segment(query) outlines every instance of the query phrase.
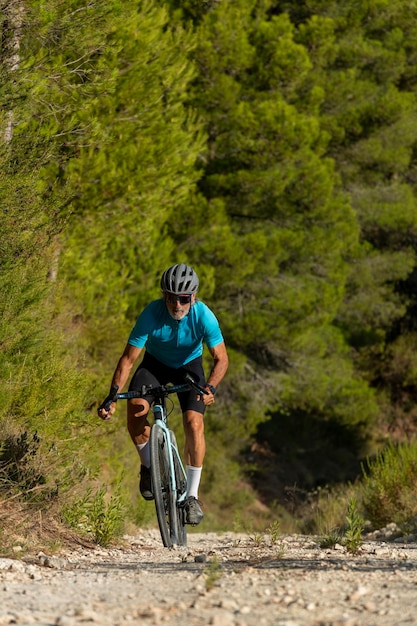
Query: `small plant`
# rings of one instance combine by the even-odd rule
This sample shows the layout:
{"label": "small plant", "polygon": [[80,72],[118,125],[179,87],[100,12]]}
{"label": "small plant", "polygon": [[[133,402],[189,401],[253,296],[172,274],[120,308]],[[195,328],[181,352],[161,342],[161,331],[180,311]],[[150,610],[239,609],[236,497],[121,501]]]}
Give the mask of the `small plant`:
{"label": "small plant", "polygon": [[278,551],[275,556],[278,559],[282,559],[284,556],[286,551],[286,547],[285,544],[281,542],[278,547]]}
{"label": "small plant", "polygon": [[350,553],[355,554],[357,553],[363,542],[362,534],[364,527],[364,521],[357,509],[356,499],[352,498],[349,502],[344,529],[334,529],[320,539],[320,547],[325,549],[333,547],[337,544],[344,546]]}
{"label": "small plant", "polygon": [[364,520],[357,510],[356,499],[350,499],[348,506],[348,510],[346,520],[346,528],[344,534],[344,544],[348,551],[353,554],[357,553],[363,542],[362,534],[364,529]]}
{"label": "small plant", "polygon": [[234,517],[233,522],[232,528],[233,532],[238,534],[239,533],[243,532],[244,525],[243,523],[242,516],[238,515]]}
{"label": "small plant", "polygon": [[270,540],[272,544],[276,544],[278,542],[280,535],[280,524],[278,520],[275,520],[268,528],[267,526],[266,532],[269,534]]}
{"label": "small plant", "polygon": [[214,587],[217,581],[221,578],[222,572],[217,556],[214,556],[208,567],[205,569],[206,579],[205,583],[206,589],[208,592]]}
{"label": "small plant", "polygon": [[101,545],[107,545],[115,537],[119,535],[123,520],[122,510],[123,508],[121,501],[120,494],[118,493],[111,497],[107,504],[105,500],[106,490],[103,486],[94,496],[91,509],[91,528],[95,542]]}
{"label": "small plant", "polygon": [[343,541],[343,534],[340,530],[336,529],[332,529],[331,531],[320,538],[319,544],[320,548],[324,549],[333,548],[337,544],[342,545]]}
{"label": "small plant", "polygon": [[258,547],[260,547],[262,544],[264,540],[263,534],[259,532],[255,531],[254,531],[250,537],[251,541]]}
{"label": "small plant", "polygon": [[62,515],[65,522],[78,530],[92,535],[95,542],[100,545],[108,545],[111,540],[119,535],[123,526],[124,512],[124,508],[119,490],[106,501],[106,487],[102,486],[94,495],[89,489],[85,495],[68,506],[62,511]]}

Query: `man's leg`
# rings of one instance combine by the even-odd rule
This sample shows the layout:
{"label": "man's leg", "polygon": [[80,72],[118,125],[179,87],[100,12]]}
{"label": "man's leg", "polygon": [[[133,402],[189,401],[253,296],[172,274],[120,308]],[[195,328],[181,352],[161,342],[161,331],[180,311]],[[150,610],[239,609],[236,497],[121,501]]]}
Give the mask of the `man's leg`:
{"label": "man's leg", "polygon": [[203,414],[193,410],[186,410],[183,415],[183,420],[185,435],[185,460],[187,464],[197,467],[202,467],[206,451],[204,431],[204,419]]}
{"label": "man's leg", "polygon": [[151,489],[150,460],[149,438],[150,434],[150,426],[147,417],[149,410],[149,403],[143,399],[133,399],[128,402],[127,413],[127,425],[130,436],[139,454],[141,460],[140,483],[139,488],[142,495],[146,500],[153,500],[153,495]]}
{"label": "man's leg", "polygon": [[184,411],[183,420],[185,435],[185,456],[187,476],[187,495],[185,507],[187,524],[196,525],[202,521],[203,517],[203,513],[198,498],[198,491],[200,482],[203,463],[206,449],[204,431],[204,421],[203,414],[192,410]]}

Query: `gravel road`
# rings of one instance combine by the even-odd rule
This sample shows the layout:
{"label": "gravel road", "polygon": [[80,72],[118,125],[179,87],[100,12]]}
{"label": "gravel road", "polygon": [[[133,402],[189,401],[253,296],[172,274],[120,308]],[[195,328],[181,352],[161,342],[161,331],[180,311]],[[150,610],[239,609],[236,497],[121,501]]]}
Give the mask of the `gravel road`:
{"label": "gravel road", "polygon": [[126,536],[122,546],[116,549],[76,546],[55,555],[40,554],[18,558],[0,558],[0,624],[56,626],[127,626],[132,624],[182,626],[393,626],[417,624],[417,543],[415,538],[400,538],[395,542],[372,538],[366,539],[359,554],[352,556],[341,545],[327,550],[319,547],[317,538],[297,535],[280,536],[273,542],[271,536],[250,536],[236,533],[214,534],[189,534],[188,548],[164,549],[156,530],[145,530],[138,537]]}

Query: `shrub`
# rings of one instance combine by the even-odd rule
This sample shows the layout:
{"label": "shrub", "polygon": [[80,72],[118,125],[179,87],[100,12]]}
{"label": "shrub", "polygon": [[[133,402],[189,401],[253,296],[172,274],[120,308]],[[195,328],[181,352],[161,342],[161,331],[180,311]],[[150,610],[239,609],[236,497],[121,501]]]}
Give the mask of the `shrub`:
{"label": "shrub", "polygon": [[106,499],[106,487],[103,486],[93,494],[91,489],[87,490],[86,494],[63,508],[62,515],[64,521],[79,532],[92,536],[93,540],[98,544],[104,546],[109,544],[111,540],[120,536],[124,525],[124,507],[120,493],[120,485],[116,490],[114,495]]}
{"label": "shrub", "polygon": [[397,445],[390,442],[387,448],[373,459],[367,461],[366,467],[363,467],[362,502],[369,520],[375,528],[379,528],[391,522],[402,524],[415,517],[417,510],[416,492],[417,488],[417,442],[412,442]]}

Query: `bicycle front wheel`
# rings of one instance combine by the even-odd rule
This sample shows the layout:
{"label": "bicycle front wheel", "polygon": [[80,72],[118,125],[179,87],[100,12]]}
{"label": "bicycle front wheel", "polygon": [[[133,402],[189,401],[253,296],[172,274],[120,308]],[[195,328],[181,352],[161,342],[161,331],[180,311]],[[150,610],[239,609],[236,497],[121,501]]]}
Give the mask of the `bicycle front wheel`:
{"label": "bicycle front wheel", "polygon": [[163,543],[165,547],[171,547],[179,544],[178,535],[178,522],[176,496],[171,486],[170,468],[169,459],[168,443],[165,432],[158,424],[153,424],[151,431],[150,439],[151,471],[152,487],[155,500],[155,505],[158,523]]}
{"label": "bicycle front wheel", "polygon": [[184,502],[180,503],[180,498],[185,499],[187,488],[187,480],[185,471],[180,459],[176,438],[174,432],[170,431],[173,456],[175,477],[177,493],[176,496],[176,510],[178,529],[178,545],[183,546],[187,546],[187,535],[185,521],[185,515]]}

